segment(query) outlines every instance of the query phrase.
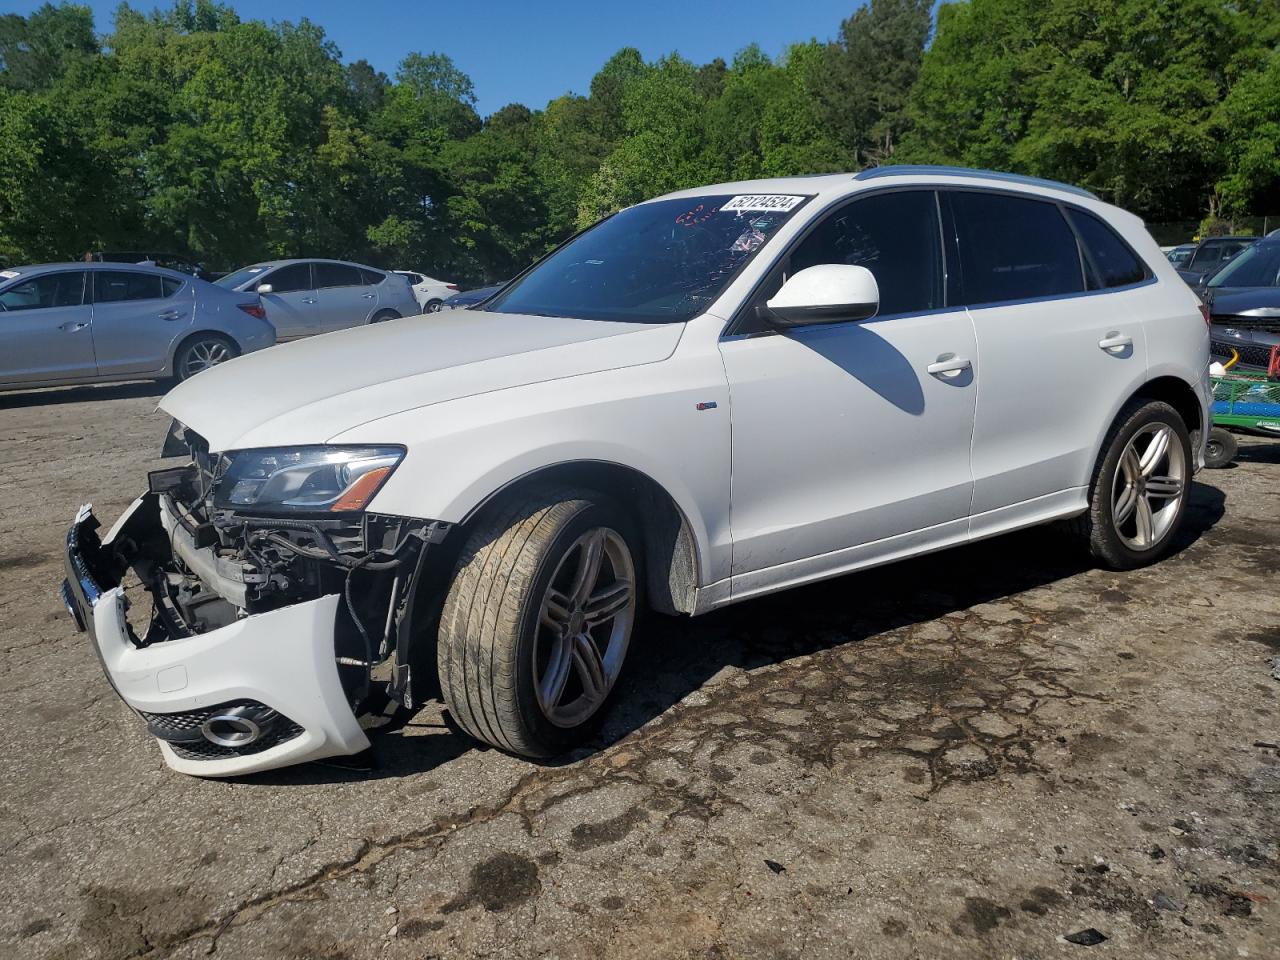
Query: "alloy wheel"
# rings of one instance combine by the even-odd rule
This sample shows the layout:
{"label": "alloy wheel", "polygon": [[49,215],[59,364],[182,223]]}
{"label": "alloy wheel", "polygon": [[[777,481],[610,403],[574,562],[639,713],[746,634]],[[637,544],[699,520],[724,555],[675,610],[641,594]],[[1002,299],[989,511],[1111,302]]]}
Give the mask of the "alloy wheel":
{"label": "alloy wheel", "polygon": [[549,722],[565,729],[580,725],[600,708],[616,683],[624,661],[635,617],[636,599],[635,570],[631,552],[620,535],[609,528],[599,527],[587,531],[564,553],[543,597],[533,649],[533,674],[538,705]]}
{"label": "alloy wheel", "polygon": [[225,343],[215,340],[201,340],[191,345],[187,350],[184,357],[182,374],[183,380],[232,358],[232,352]]}
{"label": "alloy wheel", "polygon": [[1186,490],[1188,477],[1183,446],[1174,430],[1167,423],[1150,423],[1138,430],[1126,445],[1115,472],[1112,496],[1112,524],[1121,541],[1132,550],[1140,552],[1150,551],[1159,545],[1169,533],[1177,519]]}

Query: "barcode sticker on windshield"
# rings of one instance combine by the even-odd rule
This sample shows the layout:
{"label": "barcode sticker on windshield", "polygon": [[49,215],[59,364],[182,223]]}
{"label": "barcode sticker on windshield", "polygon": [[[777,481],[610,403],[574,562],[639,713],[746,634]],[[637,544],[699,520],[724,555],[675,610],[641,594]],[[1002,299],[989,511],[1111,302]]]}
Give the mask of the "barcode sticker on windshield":
{"label": "barcode sticker on windshield", "polygon": [[806,199],[804,196],[784,195],[740,195],[732,198],[720,207],[720,212],[751,211],[790,211]]}

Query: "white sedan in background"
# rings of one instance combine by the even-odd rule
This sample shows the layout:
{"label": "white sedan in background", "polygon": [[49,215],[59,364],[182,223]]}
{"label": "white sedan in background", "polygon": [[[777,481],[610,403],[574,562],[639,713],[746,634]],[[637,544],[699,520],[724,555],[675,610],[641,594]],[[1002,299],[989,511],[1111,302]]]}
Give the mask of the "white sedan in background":
{"label": "white sedan in background", "polygon": [[443,302],[460,290],[459,285],[434,279],[419,272],[400,270],[394,272],[407,277],[422,313],[438,312]]}

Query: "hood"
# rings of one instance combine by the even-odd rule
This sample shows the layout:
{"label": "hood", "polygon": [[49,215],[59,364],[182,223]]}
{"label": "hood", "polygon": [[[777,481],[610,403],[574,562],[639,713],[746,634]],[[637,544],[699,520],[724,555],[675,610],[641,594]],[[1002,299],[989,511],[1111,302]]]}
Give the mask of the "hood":
{"label": "hood", "polygon": [[1277,317],[1272,320],[1273,325],[1280,320],[1280,287],[1260,287],[1226,292],[1209,290],[1211,313],[1214,318],[1221,316],[1236,316],[1246,311],[1262,308],[1271,308],[1277,311]]}
{"label": "hood", "polygon": [[254,447],[322,443],[361,424],[412,409],[472,395],[561,378],[660,361],[672,354],[685,325],[624,323],[473,311],[422,315],[344,330],[255,352],[210,369],[177,386],[160,401],[159,408],[202,435],[214,451]]}

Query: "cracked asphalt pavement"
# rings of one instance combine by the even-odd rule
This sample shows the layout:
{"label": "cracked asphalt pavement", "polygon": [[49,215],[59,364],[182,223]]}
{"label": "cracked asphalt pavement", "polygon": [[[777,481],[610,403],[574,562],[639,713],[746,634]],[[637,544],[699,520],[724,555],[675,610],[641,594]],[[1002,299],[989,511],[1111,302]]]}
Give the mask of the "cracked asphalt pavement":
{"label": "cracked asphalt pavement", "polygon": [[167,424],[154,410],[158,387],[127,385],[0,396],[0,728],[1,956],[23,958],[177,958],[672,957],[1212,957],[1280,957],[1280,686],[1268,661],[1280,655],[1280,445],[1244,439],[1237,467],[1199,475],[1179,553],[1157,567],[1124,575],[1089,568],[1046,529],[1023,533],[740,605],[697,621],[651,617],[638,636],[618,708],[597,743],[557,765],[530,765],[456,736],[434,703],[378,743],[378,767],[371,774],[310,765],[231,782],[199,781],[169,772],[140,722],[115,697],[57,599],[64,529],[83,500],[111,520],[143,486]]}

